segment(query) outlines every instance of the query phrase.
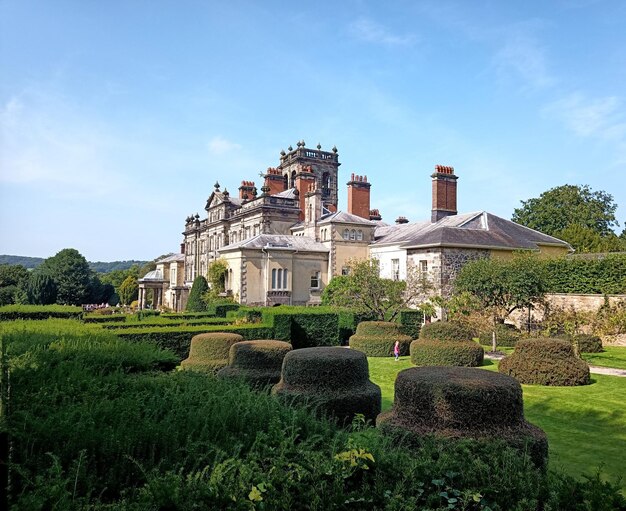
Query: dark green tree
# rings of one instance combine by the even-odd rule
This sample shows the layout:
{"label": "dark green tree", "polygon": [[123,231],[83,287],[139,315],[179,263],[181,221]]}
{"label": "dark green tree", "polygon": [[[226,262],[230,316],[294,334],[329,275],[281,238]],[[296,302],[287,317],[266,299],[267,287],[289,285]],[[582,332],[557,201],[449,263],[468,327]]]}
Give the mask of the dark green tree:
{"label": "dark green tree", "polygon": [[[549,190],[543,193],[537,198],[532,198],[526,201],[522,201],[522,207],[515,209],[512,217],[513,221],[552,236],[559,237],[569,235],[572,241],[589,240],[589,233],[596,233],[602,238],[614,235],[612,228],[619,226],[615,216],[617,206],[614,202],[612,195],[604,191],[594,191],[587,185],[580,186],[574,185],[563,185]],[[579,227],[572,228],[573,224]],[[575,244],[574,248],[579,249]]]}
{"label": "dark green tree", "polygon": [[73,305],[79,305],[87,302],[90,296],[92,280],[92,273],[86,260],[77,250],[69,248],[62,250],[55,255],[45,260],[40,267],[40,271],[50,277],[55,283],[57,290],[57,297],[56,301],[58,304]]}
{"label": "dark green tree", "polygon": [[20,265],[0,264],[0,305],[7,305],[16,303],[16,297],[20,294],[20,290],[24,288],[29,278],[29,272],[24,266]]}
{"label": "dark green tree", "polygon": [[48,305],[56,302],[56,285],[50,276],[46,274],[36,270],[30,277],[29,281],[26,287],[27,302],[35,305]]}
{"label": "dark green tree", "polygon": [[185,310],[191,312],[203,312],[207,310],[207,305],[203,298],[209,289],[208,283],[205,277],[200,275],[194,279]]}
{"label": "dark green tree", "polygon": [[138,285],[136,277],[129,274],[123,282],[122,282],[117,291],[120,298],[120,302],[124,305],[130,305],[132,301],[136,300],[138,296]]}

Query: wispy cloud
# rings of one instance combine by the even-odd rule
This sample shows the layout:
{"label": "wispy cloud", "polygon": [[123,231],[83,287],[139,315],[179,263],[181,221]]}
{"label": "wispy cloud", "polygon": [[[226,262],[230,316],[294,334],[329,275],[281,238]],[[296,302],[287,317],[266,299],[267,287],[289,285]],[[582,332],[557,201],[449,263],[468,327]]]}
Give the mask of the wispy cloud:
{"label": "wispy cloud", "polygon": [[495,67],[501,78],[513,79],[528,87],[535,89],[544,89],[555,84],[556,80],[549,70],[545,50],[536,39],[529,34],[521,31],[505,36],[503,46],[496,53],[494,57]]}
{"label": "wispy cloud", "polygon": [[210,152],[215,155],[223,155],[241,149],[242,147],[241,145],[234,142],[228,140],[223,137],[218,135],[214,137],[208,142],[207,146]]}
{"label": "wispy cloud", "polygon": [[376,44],[381,44],[387,46],[408,46],[414,44],[417,40],[416,34],[407,33],[403,34],[397,33],[374,21],[366,18],[360,18],[349,25],[349,32],[357,39],[363,41]]}

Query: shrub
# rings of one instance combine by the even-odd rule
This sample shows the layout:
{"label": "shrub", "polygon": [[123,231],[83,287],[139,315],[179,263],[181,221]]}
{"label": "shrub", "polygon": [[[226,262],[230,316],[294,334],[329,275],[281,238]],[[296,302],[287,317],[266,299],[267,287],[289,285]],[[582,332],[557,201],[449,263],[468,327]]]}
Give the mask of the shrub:
{"label": "shrub", "polygon": [[548,279],[548,292],[560,293],[605,294],[626,294],[626,254],[609,254],[605,257],[596,259],[574,258],[570,257],[564,258],[552,259],[545,261]]}
{"label": "shrub", "polygon": [[231,378],[242,378],[249,384],[256,387],[261,387],[279,382],[283,360],[287,353],[292,350],[292,346],[287,342],[271,340],[253,340],[238,342],[232,345],[229,352],[229,365],[218,372],[218,377],[226,379]]}
{"label": "shrub", "polygon": [[238,342],[243,341],[243,337],[237,334],[222,332],[214,332],[195,335],[191,340],[189,357],[181,362],[181,368],[185,369],[210,372],[214,372],[228,365],[229,352],[232,345]]}
{"label": "shrub", "polygon": [[26,320],[43,320],[51,318],[80,319],[83,314],[82,308],[74,306],[54,305],[9,305],[0,307],[0,321],[8,321],[21,319]]}
{"label": "shrub", "polygon": [[369,380],[369,370],[366,356],[360,352],[337,347],[319,347],[295,350],[285,355],[280,382],[272,388],[272,393],[291,404],[312,405],[318,413],[332,417],[342,424],[349,424],[356,414],[363,414],[366,420],[374,420],[381,408],[381,389]]}
{"label": "shrub", "polygon": [[273,339],[291,342],[294,349],[324,346],[335,346],[340,344],[339,333],[339,319],[337,313],[324,310],[315,310],[314,308],[281,306],[281,307],[262,308],[263,323],[273,325],[274,331]]}
{"label": "shrub", "polygon": [[402,326],[403,332],[408,335],[413,339],[417,339],[419,336],[423,321],[424,316],[422,311],[418,310],[404,310],[400,312],[399,317],[399,321]]}
{"label": "shrub", "polygon": [[590,383],[590,376],[588,364],[580,359],[575,357],[572,345],[569,341],[550,339],[519,340],[513,354],[502,359],[499,364],[498,372],[515,377],[520,383],[529,384],[565,386],[585,385]]}
{"label": "shrub", "polygon": [[522,392],[520,384],[513,378],[492,372],[458,367],[428,367],[406,369],[398,374],[395,384],[394,405],[390,411],[379,415],[377,422],[382,431],[394,435],[403,430],[418,437],[432,435],[453,438],[471,438],[490,441],[494,438],[499,438],[520,449],[530,448],[530,455],[537,465],[542,467],[546,465],[548,450],[547,439],[543,431],[524,420]]}
{"label": "shrub", "polygon": [[454,341],[469,341],[473,339],[474,333],[466,326],[460,322],[452,321],[442,322],[444,321],[438,321],[429,324],[423,325],[420,331],[419,338],[422,339],[432,339]]}
{"label": "shrub", "polygon": [[207,310],[207,305],[203,299],[203,295],[208,291],[209,287],[206,278],[199,274],[194,280],[190,291],[185,310],[189,312],[203,312]]}
{"label": "shrub", "polygon": [[350,337],[349,342],[350,348],[363,352],[367,357],[380,357],[393,356],[395,342],[400,341],[400,356],[408,355],[411,341],[411,337],[401,332],[401,325],[392,322],[368,321],[359,323],[357,327],[356,334]]}
{"label": "shrub", "polygon": [[[522,337],[522,333],[514,325],[505,323],[499,323],[495,327],[497,346],[508,347],[514,347],[518,340]],[[479,338],[482,345],[492,346],[492,336],[493,328],[480,333]]]}
{"label": "shrub", "polygon": [[233,311],[237,311],[240,307],[240,305],[235,303],[224,303],[222,304],[216,304],[213,308],[215,312],[215,316],[223,318],[227,317],[228,312]]}
{"label": "shrub", "polygon": [[579,334],[574,336],[573,342],[577,343],[578,347],[579,353],[599,353],[604,351],[601,338],[595,335]]}
{"label": "shrub", "polygon": [[478,343],[471,341],[445,341],[425,339],[414,340],[410,345],[411,362],[415,365],[420,366],[453,366],[476,367],[482,365],[484,358],[484,349]]}

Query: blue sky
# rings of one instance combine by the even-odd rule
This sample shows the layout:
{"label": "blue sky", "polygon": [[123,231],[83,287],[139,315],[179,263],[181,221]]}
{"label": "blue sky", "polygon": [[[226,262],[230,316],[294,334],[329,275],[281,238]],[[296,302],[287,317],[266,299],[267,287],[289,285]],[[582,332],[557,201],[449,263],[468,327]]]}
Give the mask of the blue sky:
{"label": "blue sky", "polygon": [[260,183],[259,172],[277,164],[280,150],[301,140],[327,149],[336,144],[340,158],[340,209],[346,209],[346,183],[351,173],[366,174],[372,183],[372,203],[389,223],[402,214],[413,221],[430,217],[430,176],[436,164],[453,165],[459,178],[459,211],[487,210],[508,219],[520,202],[562,184],[586,184],[614,195],[621,232],[626,218],[626,3],[620,0],[478,1],[211,2],[207,1],[56,1],[2,0],[0,10],[0,253],[47,257],[66,247],[76,248],[90,260],[149,259],[178,249],[186,215],[202,211],[216,179],[234,194],[243,178]]}

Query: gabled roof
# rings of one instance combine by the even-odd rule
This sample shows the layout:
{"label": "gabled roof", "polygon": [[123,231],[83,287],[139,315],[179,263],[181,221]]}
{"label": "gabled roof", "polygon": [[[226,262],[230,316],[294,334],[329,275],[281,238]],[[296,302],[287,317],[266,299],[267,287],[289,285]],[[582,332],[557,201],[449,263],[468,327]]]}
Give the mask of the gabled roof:
{"label": "gabled roof", "polygon": [[[228,202],[237,207],[240,207],[242,202],[238,196],[231,196],[229,193],[228,197],[225,197],[224,192],[218,191],[213,191],[207,200],[206,204],[205,209],[207,209],[211,206],[220,203]],[[215,204],[213,203],[215,199]]]}
{"label": "gabled roof", "polygon": [[168,263],[175,262],[184,261],[185,257],[184,254],[180,253],[176,254],[173,253],[155,261],[157,264],[164,263]]}
{"label": "gabled roof", "polygon": [[371,226],[375,226],[375,222],[363,218],[353,214],[341,211],[337,211],[323,216],[318,223],[319,225],[333,223],[342,223],[364,225]]}
{"label": "gabled roof", "polygon": [[246,249],[265,249],[278,250],[318,252],[329,252],[329,248],[309,237],[303,236],[282,235],[270,234],[261,234],[251,238],[232,244],[222,247],[218,252],[225,252],[233,250]]}
{"label": "gabled roof", "polygon": [[561,246],[571,251],[572,247],[568,243],[484,211],[447,216],[434,223],[428,221],[380,227],[376,228],[374,245],[382,245],[397,244],[404,248],[414,248],[430,246],[464,247],[538,250],[539,245]]}

